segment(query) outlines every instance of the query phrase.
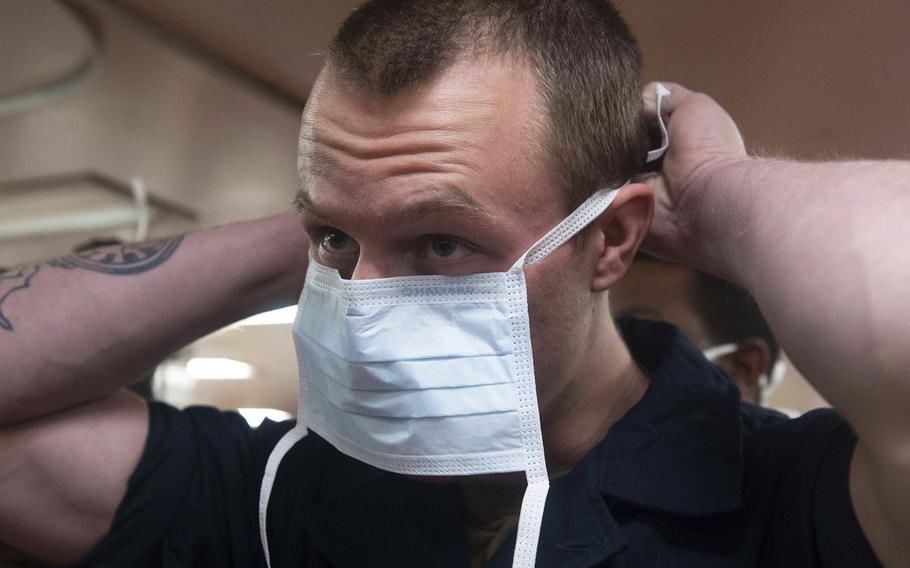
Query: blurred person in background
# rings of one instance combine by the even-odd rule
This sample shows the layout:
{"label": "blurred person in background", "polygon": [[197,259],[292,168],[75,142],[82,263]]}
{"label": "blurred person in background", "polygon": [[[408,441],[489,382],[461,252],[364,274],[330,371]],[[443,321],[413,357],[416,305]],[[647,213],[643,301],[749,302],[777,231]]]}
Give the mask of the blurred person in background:
{"label": "blurred person in background", "polygon": [[610,305],[614,319],[630,317],[668,322],[680,328],[689,340],[724,371],[738,387],[744,401],[755,404],[762,404],[770,390],[776,387],[782,379],[784,368],[778,343],[753,299],[740,287],[713,276],[639,252],[623,279],[610,290]]}

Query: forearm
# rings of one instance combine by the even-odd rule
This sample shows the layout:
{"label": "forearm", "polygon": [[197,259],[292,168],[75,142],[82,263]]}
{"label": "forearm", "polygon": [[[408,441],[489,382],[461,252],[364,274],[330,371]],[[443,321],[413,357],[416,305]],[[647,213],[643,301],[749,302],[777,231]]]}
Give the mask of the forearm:
{"label": "forearm", "polygon": [[910,270],[910,164],[903,162],[798,163],[751,159],[733,161],[700,176],[697,203],[688,204],[693,213],[688,230],[697,233],[694,254],[704,268],[741,284],[755,297],[787,353],[821,393],[837,407],[868,440],[894,440],[892,428],[907,430],[907,406],[910,402],[910,307],[906,292]]}
{"label": "forearm", "polygon": [[[660,174],[642,177],[655,194],[655,216],[646,244],[652,252],[737,282],[753,294],[782,346],[808,380],[835,406],[859,435],[852,460],[849,484],[854,509],[863,531],[879,558],[897,566],[907,555],[905,519],[910,500],[906,482],[910,471],[910,304],[905,291],[910,272],[910,162],[854,162],[805,164],[748,158],[739,131],[727,113],[709,97],[669,83],[672,98],[663,107],[669,116],[670,146]],[[646,89],[645,106],[651,116],[657,115],[657,89]]]}
{"label": "forearm", "polygon": [[0,426],[68,408],[106,395],[131,382],[177,348],[232,321],[263,310],[293,303],[302,287],[307,262],[307,242],[295,214],[289,213],[266,219],[210,229],[181,238],[157,241],[134,255],[119,255],[119,246],[106,251],[116,256],[94,255],[87,259],[68,258],[29,266],[1,275],[0,301]]}

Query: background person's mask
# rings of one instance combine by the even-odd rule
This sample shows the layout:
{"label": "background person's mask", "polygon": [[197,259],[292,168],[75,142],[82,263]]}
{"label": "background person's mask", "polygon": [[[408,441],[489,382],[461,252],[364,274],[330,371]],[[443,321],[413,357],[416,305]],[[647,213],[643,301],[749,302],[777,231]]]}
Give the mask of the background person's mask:
{"label": "background person's mask", "polygon": [[[342,453],[386,471],[421,476],[458,476],[524,471],[529,484],[522,503],[513,566],[534,566],[548,482],[537,402],[524,269],[542,259],[569,240],[606,210],[619,189],[599,190],[522,255],[507,272],[457,276],[418,276],[357,280],[342,280],[338,271],[311,261],[293,329],[300,373],[297,425],[278,442],[267,463],[260,498],[260,531],[268,566],[270,562],[266,534],[266,510],[272,485],[282,457],[311,428]],[[655,160],[666,147],[666,129],[662,150],[647,157]],[[660,86],[659,99],[669,93]]]}

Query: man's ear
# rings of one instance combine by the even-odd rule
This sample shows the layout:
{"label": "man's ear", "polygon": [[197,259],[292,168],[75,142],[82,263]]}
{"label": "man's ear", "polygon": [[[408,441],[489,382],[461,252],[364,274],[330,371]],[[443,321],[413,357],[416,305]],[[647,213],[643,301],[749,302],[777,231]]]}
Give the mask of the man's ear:
{"label": "man's ear", "polygon": [[589,237],[596,256],[590,289],[595,292],[605,291],[623,276],[632,262],[641,243],[650,227],[654,210],[654,200],[652,191],[647,185],[640,183],[632,183],[622,187],[608,208],[591,226]]}
{"label": "man's ear", "polygon": [[760,388],[760,379],[767,371],[770,355],[770,350],[766,342],[762,338],[754,337],[738,342],[737,350],[720,358],[718,364],[722,366],[732,380],[740,389],[743,400],[758,403]]}

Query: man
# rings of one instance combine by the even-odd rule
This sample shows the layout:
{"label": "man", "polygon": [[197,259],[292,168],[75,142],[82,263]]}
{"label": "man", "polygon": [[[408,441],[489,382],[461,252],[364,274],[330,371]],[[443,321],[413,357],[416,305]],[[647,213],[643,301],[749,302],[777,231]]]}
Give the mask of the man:
{"label": "man", "polygon": [[[603,2],[371,2],[343,25],[305,113],[300,145],[304,237],[293,215],[219,228],[150,246],[139,270],[104,275],[91,262],[72,269],[39,266],[29,287],[7,297],[3,309],[15,330],[2,337],[0,535],[19,547],[83,565],[247,566],[265,563],[257,532],[258,491],[268,455],[290,425],[272,423],[253,433],[238,416],[201,409],[179,412],[159,404],[148,405],[118,390],[176,346],[234,319],[293,300],[302,283],[307,256],[355,281],[426,274],[455,275],[503,271],[597,188],[620,185],[639,169],[646,150],[640,120],[637,50],[619,17]],[[541,430],[552,484],[540,530],[537,565],[861,565],[876,562],[865,540],[884,563],[898,566],[906,559],[908,446],[907,309],[899,296],[906,269],[907,164],[787,164],[747,158],[733,121],[710,99],[673,85],[669,113],[672,144],[661,176],[625,186],[582,236],[525,270]],[[515,500],[491,510],[471,498],[471,479],[434,484],[384,472],[354,460],[312,433],[291,448],[276,475],[267,515],[272,566],[468,566],[468,550],[491,566],[509,565],[513,556]],[[740,437],[738,395],[671,327],[635,322],[619,333],[612,325],[605,292],[619,280],[645,238],[650,250],[739,282],[756,297],[788,352],[848,421],[859,441],[835,414],[819,414]],[[767,274],[799,274],[790,287]],[[645,104],[655,113],[653,85]],[[822,191],[837,192],[837,199],[818,199]]]}
{"label": "man", "polygon": [[[610,290],[610,307],[614,318],[630,317],[668,322],[679,327],[696,347],[708,354],[717,365],[721,367],[739,389],[743,400],[755,404],[761,404],[774,374],[779,354],[778,344],[753,300],[741,288],[710,275],[679,265],[663,261],[640,252],[622,280]],[[713,354],[719,348],[723,348],[721,353]]]}

